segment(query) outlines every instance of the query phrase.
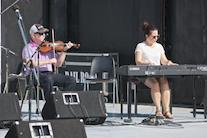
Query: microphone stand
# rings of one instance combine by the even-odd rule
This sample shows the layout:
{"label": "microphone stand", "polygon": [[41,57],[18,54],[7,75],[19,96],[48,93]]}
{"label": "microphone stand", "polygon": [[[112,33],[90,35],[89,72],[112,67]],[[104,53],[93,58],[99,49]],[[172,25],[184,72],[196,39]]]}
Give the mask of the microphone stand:
{"label": "microphone stand", "polygon": [[6,48],[3,46],[0,47],[3,48],[6,52],[6,82],[3,93],[8,93],[8,86],[9,88],[8,79],[9,68],[8,63],[8,53],[10,53],[16,56],[19,55],[15,53],[7,48]]}
{"label": "microphone stand", "polygon": [[20,0],[16,0],[15,2],[8,6],[5,10],[0,13],[1,16],[4,12],[5,12],[15,4]]}
{"label": "microphone stand", "polygon": [[28,46],[27,42],[23,29],[21,22],[22,18],[18,18],[18,24],[21,32],[22,38],[23,36],[23,40],[25,44],[25,45],[27,48],[27,49],[29,56],[30,60],[27,64],[30,62],[30,73],[29,88],[29,122],[31,119],[31,109],[32,95],[32,69],[33,71],[34,76],[37,81],[38,86],[39,85],[39,81],[38,81],[36,72],[34,66],[33,68],[33,64],[32,59],[30,55]]}
{"label": "microphone stand", "polygon": [[[0,13],[0,17],[4,12],[6,12],[9,8],[11,8],[13,5],[16,4],[19,0],[17,0],[13,3],[10,5]],[[6,70],[6,74],[8,78],[8,71]],[[8,64],[6,64],[6,69],[8,69]],[[4,89],[4,93],[5,93],[5,91],[7,92],[8,91],[8,89],[7,90]],[[10,53],[12,53],[12,51],[9,50]],[[8,82],[6,84],[7,85]],[[7,87],[6,85],[5,87]],[[0,84],[1,87],[1,84]],[[3,47],[2,47],[3,48]],[[6,52],[7,52],[7,51]],[[7,54],[7,53],[6,53]]]}
{"label": "microphone stand", "polygon": [[[36,110],[36,114],[39,114],[40,113],[39,106],[39,85],[37,85],[37,91],[36,102],[37,106]],[[42,45],[39,45],[37,49],[38,53],[38,66],[37,71],[38,83],[39,81],[39,56],[40,46]]]}
{"label": "microphone stand", "polygon": [[[37,73],[37,77],[39,83],[39,59],[40,48],[45,41],[45,38],[37,48],[34,54],[33,54],[31,58],[36,54],[37,51],[38,53],[37,52],[38,55],[38,59],[37,57],[38,61]],[[37,106],[36,110],[36,114],[40,114],[39,103],[39,87],[40,85],[38,82],[37,87],[37,91],[36,102]]]}

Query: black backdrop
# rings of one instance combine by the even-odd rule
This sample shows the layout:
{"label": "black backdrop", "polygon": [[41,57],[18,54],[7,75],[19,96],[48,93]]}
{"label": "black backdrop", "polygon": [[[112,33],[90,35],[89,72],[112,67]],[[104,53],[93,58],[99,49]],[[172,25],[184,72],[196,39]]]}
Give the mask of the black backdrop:
{"label": "black backdrop", "polygon": [[[134,51],[136,44],[144,40],[142,33],[140,28],[144,21],[154,24],[158,28],[161,35],[160,41],[166,50],[167,57],[180,64],[201,64],[206,63],[206,12],[206,4],[205,0],[120,0],[51,0],[31,0],[25,1],[23,0],[18,3],[24,21],[27,39],[29,43],[30,38],[28,32],[31,25],[35,23],[40,23],[49,28],[55,28],[55,39],[65,41],[71,40],[76,43],[81,43],[81,47],[77,50],[72,48],[69,52],[118,52],[120,56],[120,65],[130,64],[134,64]],[[19,65],[21,61],[21,51],[24,45],[17,22],[17,18],[12,9],[10,9],[2,15],[2,45],[16,52],[20,56],[9,55],[9,65],[10,73],[15,73],[19,72]],[[173,92],[173,103],[181,103],[192,104],[192,89],[193,83],[192,79],[172,79],[174,91]],[[196,87],[197,93],[197,103],[199,104],[202,100],[204,85],[200,79],[198,78]],[[6,62],[4,50],[2,50],[2,62],[1,66],[2,70],[2,91],[5,83],[5,64]],[[143,92],[139,94],[139,100],[142,102],[151,102],[150,93],[148,92]],[[2,10],[14,2],[10,0],[2,0]],[[13,85],[10,85],[10,91],[16,91],[16,81],[12,81]]]}
{"label": "black backdrop", "polygon": [[[18,54],[18,56],[15,56],[11,54],[8,54],[9,73],[18,73],[20,70],[21,56],[21,52],[24,45],[23,39],[18,25],[18,20],[16,15],[12,8],[10,8],[5,12],[1,15],[2,21],[1,27],[2,45]],[[43,23],[43,19],[48,16],[43,15],[44,8],[43,10],[44,5],[43,1],[38,0],[36,1],[32,1],[30,0],[26,1],[21,0],[20,2],[16,3],[20,8],[20,12],[23,18],[24,25],[26,38],[28,42],[30,41],[29,30],[30,26],[35,23]],[[1,52],[2,58],[1,64],[2,74],[2,82],[1,86],[2,86],[1,90],[3,91],[4,86],[6,78],[6,67],[5,69],[6,63],[6,54],[5,50],[2,49],[2,54]],[[2,0],[2,8],[1,6],[2,11],[12,4],[15,1],[11,0]],[[16,81],[11,81],[9,89],[9,91],[16,91],[17,89],[16,85]]]}
{"label": "black backdrop", "polygon": [[[183,1],[177,0],[168,0],[166,5],[167,9],[166,20],[166,45],[171,47],[168,55],[176,62],[180,64],[207,64],[206,57],[206,29],[206,13],[207,1],[203,0],[181,0]],[[183,79],[175,79],[171,80],[174,86],[174,91],[173,95],[174,99],[173,102],[178,103],[192,103],[193,85],[193,78]],[[196,95],[198,105],[202,101],[204,89],[204,83],[203,79],[196,79]]]}

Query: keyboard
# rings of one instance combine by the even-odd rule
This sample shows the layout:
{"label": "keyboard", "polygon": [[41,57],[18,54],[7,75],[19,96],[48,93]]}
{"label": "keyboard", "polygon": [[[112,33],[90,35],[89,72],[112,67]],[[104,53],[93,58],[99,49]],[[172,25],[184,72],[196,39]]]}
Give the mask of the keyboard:
{"label": "keyboard", "polygon": [[195,76],[203,75],[207,75],[207,65],[172,65],[168,66],[164,65],[155,65],[151,66],[145,65],[122,65],[124,66],[116,67],[116,73],[121,75],[132,76],[188,76],[197,75]]}

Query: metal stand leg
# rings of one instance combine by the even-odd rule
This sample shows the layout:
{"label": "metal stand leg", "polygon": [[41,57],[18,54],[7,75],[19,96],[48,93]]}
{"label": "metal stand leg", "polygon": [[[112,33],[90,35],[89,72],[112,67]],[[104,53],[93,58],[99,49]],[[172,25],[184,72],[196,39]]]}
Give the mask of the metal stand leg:
{"label": "metal stand leg", "polygon": [[132,88],[134,91],[134,98],[135,112],[135,117],[137,117],[137,99],[138,97],[137,96],[138,94],[136,90],[136,84],[132,83],[131,86],[132,84]]}
{"label": "metal stand leg", "polygon": [[132,77],[128,77],[129,86],[128,89],[128,93],[129,91],[128,96],[128,100],[127,98],[128,104],[128,119],[123,120],[126,122],[132,122],[131,115],[131,85]]}
{"label": "metal stand leg", "polygon": [[119,103],[119,99],[118,88],[118,83],[116,78],[115,82],[116,80],[115,84],[116,82],[116,99],[117,103]]}
{"label": "metal stand leg", "polygon": [[123,119],[123,76],[120,76],[120,86],[119,84],[120,90],[120,100],[121,98],[120,102],[121,108],[120,106],[121,110],[121,119]]}
{"label": "metal stand leg", "polygon": [[206,120],[207,107],[207,78],[205,76],[205,91],[204,95],[205,99],[204,100],[204,117]]}
{"label": "metal stand leg", "polygon": [[196,78],[194,78],[193,85],[193,116],[196,117],[196,97],[195,90],[196,82]]}
{"label": "metal stand leg", "polygon": [[6,50],[6,62],[7,60],[6,67],[6,81],[3,93],[8,93],[9,84],[8,83],[8,75],[9,71],[8,60],[8,50]]}

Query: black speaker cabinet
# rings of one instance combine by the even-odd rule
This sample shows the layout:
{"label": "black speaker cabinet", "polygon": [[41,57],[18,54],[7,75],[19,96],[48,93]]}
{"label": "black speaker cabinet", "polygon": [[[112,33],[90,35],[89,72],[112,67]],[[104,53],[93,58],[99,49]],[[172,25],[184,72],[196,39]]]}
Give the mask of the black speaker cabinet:
{"label": "black speaker cabinet", "polygon": [[1,93],[0,96],[0,106],[1,104],[0,111],[0,121],[12,121],[21,120],[21,116],[22,116],[19,104],[19,101],[17,93]]}
{"label": "black speaker cabinet", "polygon": [[44,138],[85,138],[87,137],[86,134],[84,126],[83,120],[77,119],[57,119],[57,120],[37,121],[17,121],[16,120],[15,125],[12,126],[6,135],[5,138]]}
{"label": "black speaker cabinet", "polygon": [[51,119],[72,119],[77,118],[82,119],[84,120],[84,124],[103,124],[107,116],[104,99],[103,93],[100,91],[67,91],[59,91],[57,92],[52,92],[51,96],[50,97],[45,104],[42,111],[42,116],[44,120]]}

